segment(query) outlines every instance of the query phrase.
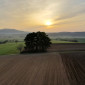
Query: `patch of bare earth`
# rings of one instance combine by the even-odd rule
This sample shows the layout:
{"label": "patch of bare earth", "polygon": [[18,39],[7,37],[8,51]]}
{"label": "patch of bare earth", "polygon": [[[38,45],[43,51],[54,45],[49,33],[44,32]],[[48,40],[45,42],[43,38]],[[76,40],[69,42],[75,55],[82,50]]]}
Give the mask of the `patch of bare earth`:
{"label": "patch of bare earth", "polygon": [[65,66],[66,72],[68,76],[69,81],[71,85],[85,85],[85,53],[81,52],[80,53],[76,52],[77,53],[63,53],[61,54],[63,62]]}
{"label": "patch of bare earth", "polygon": [[[0,85],[70,85],[69,82],[68,78],[66,74],[66,73],[61,57],[58,53],[46,53],[42,54],[36,54],[22,55],[18,55],[14,56],[16,55],[8,56],[0,56]],[[77,62],[79,62],[78,60]]]}
{"label": "patch of bare earth", "polygon": [[61,43],[57,44],[52,44],[50,48],[48,50],[51,52],[64,51],[85,51],[85,43]]}

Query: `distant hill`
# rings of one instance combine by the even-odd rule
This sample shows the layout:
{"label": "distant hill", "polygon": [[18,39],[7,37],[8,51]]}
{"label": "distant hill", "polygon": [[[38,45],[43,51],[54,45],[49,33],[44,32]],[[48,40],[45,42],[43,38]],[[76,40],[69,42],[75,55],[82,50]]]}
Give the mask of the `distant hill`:
{"label": "distant hill", "polygon": [[85,32],[60,32],[56,33],[48,33],[48,35],[52,38],[85,38]]}
{"label": "distant hill", "polygon": [[[3,38],[10,39],[10,38],[13,39],[24,39],[27,34],[31,32],[27,32],[14,29],[0,29],[0,38],[3,39]],[[53,39],[58,38],[85,38],[85,32],[58,32],[56,33],[47,33],[47,35],[51,38],[55,38]]]}
{"label": "distant hill", "polygon": [[12,40],[16,39],[19,40],[23,40],[25,37],[27,33],[28,33],[30,32],[26,32],[14,29],[1,29],[0,32],[0,40],[6,40],[11,39]]}
{"label": "distant hill", "polygon": [[15,29],[0,29],[0,34],[26,34],[26,32],[17,30]]}

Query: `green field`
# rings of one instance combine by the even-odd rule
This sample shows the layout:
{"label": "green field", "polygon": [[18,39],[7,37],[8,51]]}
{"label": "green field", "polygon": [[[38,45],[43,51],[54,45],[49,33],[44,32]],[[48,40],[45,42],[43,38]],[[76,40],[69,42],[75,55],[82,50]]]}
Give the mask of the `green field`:
{"label": "green field", "polygon": [[[57,40],[51,40],[52,43],[76,43],[74,42],[65,41]],[[79,43],[78,41],[77,43]]]}
{"label": "green field", "polygon": [[[17,48],[18,45],[23,44],[25,43],[23,42],[17,42],[19,43],[11,42],[13,43],[0,44],[0,55],[4,55],[15,54],[19,54],[19,50]],[[70,42],[60,41],[52,40],[52,43],[68,43]]]}
{"label": "green field", "polygon": [[[73,39],[72,37],[73,40],[77,40],[79,42],[72,42],[67,40],[71,40],[67,38],[65,39],[57,39],[59,40],[53,39],[50,41],[53,43],[85,43],[85,38],[77,38]],[[66,40],[68,41],[65,41]]]}
{"label": "green field", "polygon": [[85,43],[85,38],[78,38],[78,40],[77,38],[78,42],[83,43]]}
{"label": "green field", "polygon": [[[13,43],[0,44],[0,55],[4,55],[15,54],[19,54],[19,50],[17,48],[18,45],[23,44],[25,43],[23,42],[17,42],[19,43],[11,42]],[[53,43],[76,43],[76,42],[63,41],[59,40],[54,40],[54,39],[50,41]],[[76,39],[79,41],[77,43],[85,43],[85,39]]]}
{"label": "green field", "polygon": [[23,42],[18,42],[20,43],[12,43],[0,44],[0,55],[4,55],[15,54],[19,54],[19,49],[18,51],[17,47],[19,44],[23,44]]}

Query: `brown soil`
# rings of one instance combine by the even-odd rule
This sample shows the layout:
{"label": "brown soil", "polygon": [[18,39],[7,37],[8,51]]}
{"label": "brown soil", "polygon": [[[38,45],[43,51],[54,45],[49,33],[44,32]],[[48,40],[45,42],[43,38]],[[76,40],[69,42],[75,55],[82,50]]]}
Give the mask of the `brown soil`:
{"label": "brown soil", "polygon": [[44,53],[36,54],[20,55],[16,55],[4,56],[0,56],[0,85],[84,85],[85,83],[85,53],[63,53],[62,52],[61,57],[59,53],[55,52],[51,53]]}
{"label": "brown soil", "polygon": [[0,59],[0,85],[70,85],[68,79],[63,65],[62,60],[59,54],[57,53],[45,53],[43,54],[36,54],[22,55],[12,56],[14,55],[10,56],[1,56]]}
{"label": "brown soil", "polygon": [[77,53],[65,53],[61,54],[63,62],[64,63],[67,74],[69,80],[71,85],[85,85],[85,53],[79,53],[75,52]]}
{"label": "brown soil", "polygon": [[52,44],[50,48],[47,50],[51,52],[62,51],[85,51],[85,43],[61,43],[59,44]]}

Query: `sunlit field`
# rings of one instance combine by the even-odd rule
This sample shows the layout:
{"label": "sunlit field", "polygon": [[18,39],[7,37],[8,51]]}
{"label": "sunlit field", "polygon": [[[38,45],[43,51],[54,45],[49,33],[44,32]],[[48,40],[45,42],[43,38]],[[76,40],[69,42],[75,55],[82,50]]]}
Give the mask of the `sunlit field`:
{"label": "sunlit field", "polygon": [[0,44],[0,55],[4,55],[15,54],[19,54],[19,49],[18,51],[17,46],[20,44],[25,44],[23,42],[19,42],[17,43],[12,43]]}

